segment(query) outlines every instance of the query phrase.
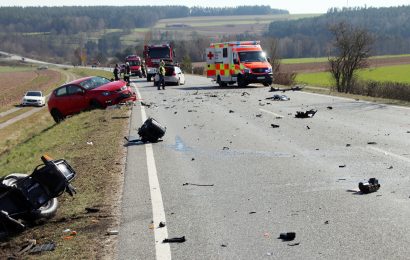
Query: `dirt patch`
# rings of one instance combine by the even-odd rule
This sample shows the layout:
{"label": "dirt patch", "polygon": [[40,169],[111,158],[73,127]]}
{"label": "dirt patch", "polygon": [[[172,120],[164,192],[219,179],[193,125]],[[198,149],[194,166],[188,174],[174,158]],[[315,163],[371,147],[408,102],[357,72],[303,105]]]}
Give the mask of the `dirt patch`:
{"label": "dirt patch", "polygon": [[57,71],[53,70],[33,71],[12,72],[6,73],[0,73],[0,110],[4,108],[19,104],[22,98],[26,91],[31,90],[40,90],[45,92],[51,88],[58,85],[62,78],[62,74]]}
{"label": "dirt patch", "polygon": [[[302,73],[317,72],[326,71],[328,68],[328,62],[317,62],[315,63],[311,63],[289,64],[281,64],[280,72],[287,73],[293,72],[298,73]],[[381,58],[369,59],[369,63],[370,67],[381,67],[386,66],[401,65],[410,64],[410,57],[404,57]]]}

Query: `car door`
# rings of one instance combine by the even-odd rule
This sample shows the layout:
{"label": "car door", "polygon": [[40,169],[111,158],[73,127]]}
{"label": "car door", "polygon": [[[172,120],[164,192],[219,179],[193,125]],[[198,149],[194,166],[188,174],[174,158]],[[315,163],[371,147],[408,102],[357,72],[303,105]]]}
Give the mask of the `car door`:
{"label": "car door", "polygon": [[69,113],[72,114],[77,113],[88,108],[89,104],[88,99],[86,99],[86,90],[81,87],[77,85],[68,85],[67,88],[67,95],[69,102],[68,106],[69,108]]}

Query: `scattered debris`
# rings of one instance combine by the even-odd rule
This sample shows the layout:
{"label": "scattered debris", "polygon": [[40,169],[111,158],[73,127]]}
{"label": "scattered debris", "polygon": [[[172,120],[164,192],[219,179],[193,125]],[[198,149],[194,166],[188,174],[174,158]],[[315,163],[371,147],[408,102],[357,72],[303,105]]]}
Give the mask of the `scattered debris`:
{"label": "scattered debris", "polygon": [[344,165],[339,165],[339,168],[345,168],[346,167],[345,163]]}
{"label": "scattered debris", "polygon": [[243,92],[241,95],[241,96],[250,95],[248,92]]}
{"label": "scattered debris", "polygon": [[291,241],[295,239],[296,235],[296,233],[294,232],[289,232],[285,233],[281,233],[279,237],[278,238],[278,239],[282,239],[284,241]]}
{"label": "scattered debris", "polygon": [[410,133],[410,131],[405,132],[408,133]]}
{"label": "scattered debris", "polygon": [[161,221],[159,224],[159,228],[162,228],[166,226],[166,224],[165,223]]}
{"label": "scattered debris", "polygon": [[177,237],[168,239],[168,238],[163,240],[163,243],[182,243],[186,241],[185,236],[181,236],[183,237]]}
{"label": "scattered debris", "polygon": [[141,103],[141,105],[146,107],[149,108],[150,108],[151,105],[149,104],[147,104],[141,101],[140,105]]}
{"label": "scattered debris", "polygon": [[291,243],[287,245],[289,246],[295,246],[300,245],[300,242],[296,242],[298,243]]}
{"label": "scattered debris", "polygon": [[91,141],[87,142],[87,145],[93,145],[93,143],[94,142]]}
{"label": "scattered debris", "polygon": [[299,91],[303,89],[303,87],[301,87],[298,85],[294,86],[296,87],[286,88],[288,89],[283,89],[271,87],[269,91],[269,92],[282,91],[282,92],[289,91]]}
{"label": "scattered debris", "polygon": [[280,126],[275,124],[271,124],[271,127],[274,128],[279,128]]}
{"label": "scattered debris", "polygon": [[350,147],[352,145],[350,144],[346,144],[346,147]]}
{"label": "scattered debris", "polygon": [[221,247],[227,247],[227,245],[223,244],[221,244]]}
{"label": "scattered debris", "polygon": [[287,101],[291,99],[285,95],[280,95],[276,94],[271,97],[266,98],[267,100],[282,101]]}
{"label": "scattered debris", "polygon": [[20,250],[18,252],[14,253],[14,255],[19,256],[21,256],[26,253],[36,245],[37,241],[34,239],[30,239],[28,240],[22,245]]}
{"label": "scattered debris", "polygon": [[194,161],[195,159],[196,158],[191,158],[191,161]]}
{"label": "scattered debris", "polygon": [[310,118],[314,116],[317,111],[318,110],[307,110],[306,112],[298,111],[296,112],[295,117],[296,118]]}
{"label": "scattered debris", "polygon": [[56,246],[57,245],[53,242],[50,242],[48,243],[37,245],[32,248],[28,251],[29,253],[30,254],[34,254],[49,251],[54,251]]}
{"label": "scattered debris", "polygon": [[393,166],[392,165],[387,168],[388,169],[393,169]]}
{"label": "scattered debris", "polygon": [[376,143],[378,142],[370,141],[372,142],[368,142],[367,144],[372,145],[378,144]]}
{"label": "scattered debris", "polygon": [[371,178],[367,181],[369,182],[364,183],[360,182],[359,184],[359,188],[362,193],[366,194],[370,193],[375,192],[380,188],[380,184],[379,184],[377,179],[375,178]]}
{"label": "scattered debris", "polygon": [[332,110],[334,108],[332,106],[328,106],[327,109]]}
{"label": "scattered debris", "polygon": [[234,111],[233,110],[229,110],[229,113],[234,113]]}
{"label": "scattered debris", "polygon": [[329,224],[329,221],[327,220],[323,223],[325,224]]}
{"label": "scattered debris", "polygon": [[183,186],[191,185],[192,186],[214,186],[214,184],[202,184],[188,183],[184,183]]}
{"label": "scattered debris", "polygon": [[251,212],[248,213],[250,214],[256,214],[256,212],[255,211],[251,211]]}
{"label": "scattered debris", "polygon": [[262,114],[258,114],[255,116],[261,118],[262,116]]}
{"label": "scattered debris", "polygon": [[227,147],[223,147],[222,151],[223,150],[229,150],[231,148]]}
{"label": "scattered debris", "polygon": [[308,126],[305,127],[309,130],[310,130],[310,127]]}
{"label": "scattered debris", "polygon": [[188,112],[197,112],[197,110],[188,110]]}
{"label": "scattered debris", "polygon": [[269,252],[268,251],[267,256],[272,256],[273,254],[273,252]]}
{"label": "scattered debris", "polygon": [[119,231],[117,230],[109,230],[108,232],[107,230],[107,235],[118,235],[119,233]]}
{"label": "scattered debris", "polygon": [[88,212],[86,213],[95,213],[100,211],[100,209],[96,208],[87,207],[84,209]]}
{"label": "scattered debris", "polygon": [[177,114],[177,111],[175,111],[174,114]]}

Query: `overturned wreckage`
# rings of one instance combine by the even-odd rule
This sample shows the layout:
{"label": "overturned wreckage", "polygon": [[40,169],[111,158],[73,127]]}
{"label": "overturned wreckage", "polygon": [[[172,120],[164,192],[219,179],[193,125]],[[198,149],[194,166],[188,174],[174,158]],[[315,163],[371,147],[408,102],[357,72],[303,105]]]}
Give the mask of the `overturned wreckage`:
{"label": "overturned wreckage", "polygon": [[140,137],[142,142],[149,142],[153,143],[158,141],[158,139],[162,138],[164,135],[166,131],[166,127],[161,126],[156,120],[152,118],[148,118],[138,130],[138,134]]}
{"label": "overturned wreckage", "polygon": [[76,173],[68,163],[64,159],[54,160],[47,156],[41,156],[43,164],[36,167],[31,175],[21,174],[17,173],[8,175],[0,179],[0,239],[25,229],[25,222],[31,222],[40,219],[45,219],[52,218],[56,213],[58,205],[57,197],[65,191],[72,196],[75,192],[74,188],[70,183],[74,178]]}
{"label": "overturned wreckage", "polygon": [[300,111],[297,111],[295,115],[295,118],[310,118],[314,116],[317,111],[318,110],[316,110],[310,109],[312,110],[308,110],[304,112]]}

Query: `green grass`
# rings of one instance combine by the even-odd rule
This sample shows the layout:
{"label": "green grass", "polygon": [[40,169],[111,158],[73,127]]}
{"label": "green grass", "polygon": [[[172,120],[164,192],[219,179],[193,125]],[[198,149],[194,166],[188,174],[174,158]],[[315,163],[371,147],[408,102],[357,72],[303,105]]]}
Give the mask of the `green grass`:
{"label": "green grass", "polygon": [[19,72],[26,71],[35,70],[34,68],[23,66],[0,66],[0,73],[4,73]]}
{"label": "green grass", "polygon": [[305,84],[311,86],[327,87],[331,87],[333,84],[330,73],[328,72],[318,72],[316,73],[303,73],[297,74],[296,79],[295,79],[298,84]]}
{"label": "green grass", "polygon": [[[326,62],[328,61],[328,57],[318,57],[316,58],[297,58],[283,59],[280,61],[284,64],[292,64],[311,63],[322,62]],[[402,54],[398,55],[389,55],[373,56],[369,58],[371,59],[381,59],[392,58],[409,57],[410,55],[410,54]]]}
{"label": "green grass", "polygon": [[[410,84],[410,65],[397,65],[393,66],[388,66],[368,69],[360,70],[358,73],[358,78],[362,80],[371,80],[379,82],[393,82]],[[328,72],[319,72],[317,73],[301,73],[296,76],[296,82],[300,84],[305,84],[315,86],[329,87],[333,85],[330,73]]]}
{"label": "green grass", "polygon": [[78,68],[74,68],[69,70],[81,77],[94,76],[98,76],[105,77],[109,79],[113,77],[113,73],[111,72],[99,69],[94,69]]}
{"label": "green grass", "polygon": [[178,24],[184,24],[188,26],[194,27],[213,26],[229,25],[254,24],[267,24],[274,21],[289,20],[293,20],[298,19],[318,16],[318,14],[293,14],[289,15],[257,15],[259,16],[251,15],[227,16],[209,16],[193,17],[189,17],[169,19],[163,19],[157,22],[154,28],[166,28],[167,25]]}

